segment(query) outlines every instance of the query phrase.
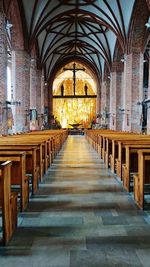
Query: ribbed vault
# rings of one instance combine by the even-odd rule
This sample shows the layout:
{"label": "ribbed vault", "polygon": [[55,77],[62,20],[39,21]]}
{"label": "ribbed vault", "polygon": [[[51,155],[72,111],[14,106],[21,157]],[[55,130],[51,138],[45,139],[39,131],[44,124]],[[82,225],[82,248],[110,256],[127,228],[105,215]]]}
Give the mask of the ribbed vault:
{"label": "ribbed vault", "polygon": [[[105,63],[110,70],[113,59],[116,40],[118,40],[119,44],[124,52],[127,37],[130,25],[131,18],[135,0],[66,0],[18,0],[18,3],[24,24],[25,39],[27,40],[28,49],[30,52],[36,43],[39,54],[39,62],[45,69],[46,79],[49,79],[54,68],[62,62],[68,59],[75,60],[80,57],[84,63],[84,59],[96,68],[100,77],[102,76]],[[4,2],[6,13],[12,0],[6,0]]]}

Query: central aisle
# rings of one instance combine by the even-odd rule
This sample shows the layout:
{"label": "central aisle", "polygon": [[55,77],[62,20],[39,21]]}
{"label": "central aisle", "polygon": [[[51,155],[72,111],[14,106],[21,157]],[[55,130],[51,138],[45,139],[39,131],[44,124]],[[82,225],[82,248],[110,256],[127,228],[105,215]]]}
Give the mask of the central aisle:
{"label": "central aisle", "polygon": [[150,228],[148,218],[145,214],[136,207],[130,195],[123,190],[121,185],[113,175],[107,170],[97,154],[87,142],[84,136],[69,136],[61,151],[57,156],[51,168],[44,178],[44,182],[40,186],[38,194],[32,199],[26,212],[20,216],[20,224],[7,248],[0,248],[0,266],[15,267],[25,266],[32,267],[110,267],[116,266],[118,267],[125,266],[150,266]]}

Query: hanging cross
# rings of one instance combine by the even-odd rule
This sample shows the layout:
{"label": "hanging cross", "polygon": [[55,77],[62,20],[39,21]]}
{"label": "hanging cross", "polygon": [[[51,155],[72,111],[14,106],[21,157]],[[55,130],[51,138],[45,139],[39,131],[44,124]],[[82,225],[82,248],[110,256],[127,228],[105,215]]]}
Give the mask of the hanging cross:
{"label": "hanging cross", "polygon": [[73,73],[73,88],[74,96],[75,96],[76,82],[76,71],[81,70],[85,71],[85,68],[76,68],[76,64],[74,62],[73,64],[73,68],[65,68],[62,70],[71,70]]}

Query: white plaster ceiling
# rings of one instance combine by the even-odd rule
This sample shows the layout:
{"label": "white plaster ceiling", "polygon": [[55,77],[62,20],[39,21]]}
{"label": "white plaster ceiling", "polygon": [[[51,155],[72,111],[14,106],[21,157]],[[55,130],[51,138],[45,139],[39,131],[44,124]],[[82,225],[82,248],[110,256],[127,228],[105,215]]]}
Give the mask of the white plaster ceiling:
{"label": "white plaster ceiling", "polygon": [[133,8],[135,0],[57,0],[19,0],[22,5],[22,10],[24,11],[28,34],[29,47],[32,48],[36,41],[38,43],[39,53],[39,58],[40,62],[45,68],[47,78],[50,77],[52,71],[55,66],[60,64],[64,60],[70,58],[75,61],[77,57],[83,60],[85,59],[96,67],[96,68],[101,76],[104,68],[104,64],[106,61],[107,67],[111,66],[111,62],[113,61],[114,51],[117,38],[120,44],[123,47],[126,41]]}

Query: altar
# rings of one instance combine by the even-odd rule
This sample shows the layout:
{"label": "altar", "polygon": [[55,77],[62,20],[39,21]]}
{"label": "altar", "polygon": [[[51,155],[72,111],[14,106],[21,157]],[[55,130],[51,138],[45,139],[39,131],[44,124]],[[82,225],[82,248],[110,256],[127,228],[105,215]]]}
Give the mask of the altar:
{"label": "altar", "polygon": [[[84,128],[81,128],[82,124],[76,123],[74,124],[68,124],[73,127],[69,129],[68,130],[68,134],[71,135],[84,135]],[[80,125],[80,129],[79,127]]]}

